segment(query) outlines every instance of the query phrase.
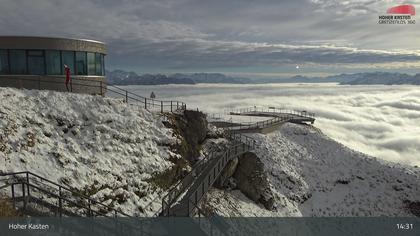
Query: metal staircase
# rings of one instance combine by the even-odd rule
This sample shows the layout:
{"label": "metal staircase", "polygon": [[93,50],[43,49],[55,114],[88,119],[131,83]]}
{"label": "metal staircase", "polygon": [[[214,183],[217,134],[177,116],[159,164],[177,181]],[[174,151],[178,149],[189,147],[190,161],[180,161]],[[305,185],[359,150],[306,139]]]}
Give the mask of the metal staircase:
{"label": "metal staircase", "polygon": [[25,171],[26,172],[4,173],[0,174],[0,193],[7,196],[8,200],[12,203],[14,208],[26,214],[33,216],[54,216],[59,217],[68,216],[99,217],[97,216],[108,217],[128,217],[129,215],[119,210],[99,202],[91,198],[62,185],[49,180],[31,172]]}
{"label": "metal staircase", "polygon": [[[98,235],[154,235],[151,231],[143,227],[144,222],[139,222],[132,220],[124,220],[123,218],[132,217],[118,209],[106,205],[67,187],[49,180],[31,172],[25,171],[26,172],[4,173],[0,173],[0,199],[10,203],[22,216],[39,217],[66,217],[66,224],[62,224],[58,225],[60,234],[67,235],[79,235],[94,231]],[[88,217],[92,219],[89,224],[88,228],[86,224],[81,224],[77,220],[78,217]],[[97,220],[93,220],[93,218],[101,218]]]}
{"label": "metal staircase", "polygon": [[197,163],[189,174],[174,187],[169,192],[162,200],[162,209],[161,216],[193,216],[203,211],[199,209],[198,205],[200,201],[217,179],[229,161],[235,158],[255,149],[255,140],[245,135],[227,130],[225,133],[225,137],[231,142],[231,146],[224,152],[222,154],[212,153]]}

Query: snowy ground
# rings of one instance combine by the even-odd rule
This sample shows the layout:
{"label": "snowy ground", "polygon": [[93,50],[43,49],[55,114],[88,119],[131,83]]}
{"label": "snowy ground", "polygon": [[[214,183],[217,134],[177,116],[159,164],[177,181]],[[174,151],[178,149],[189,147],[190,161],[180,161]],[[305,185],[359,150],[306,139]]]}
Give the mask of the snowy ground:
{"label": "snowy ground", "polygon": [[405,200],[414,201],[420,201],[420,168],[389,163],[352,150],[329,138],[314,127],[291,124],[286,124],[278,131],[267,135],[257,134],[252,135],[259,141],[260,146],[256,152],[264,163],[273,191],[277,197],[277,209],[273,211],[266,211],[263,206],[256,204],[247,198],[238,190],[229,192],[213,189],[207,197],[207,205],[219,214],[227,216],[412,216],[406,208]]}
{"label": "snowy ground", "polygon": [[[272,107],[287,109],[304,110],[315,113],[317,120],[315,126],[321,129],[326,135],[355,150],[389,161],[411,165],[420,165],[420,125],[420,91],[418,86],[401,85],[403,86],[373,85],[344,86],[331,83],[317,83],[311,84],[292,84],[200,84],[192,85],[124,86],[123,88],[139,94],[149,94],[152,89],[159,99],[173,99],[182,101],[187,103],[190,109],[197,108],[211,114],[223,114],[233,109],[248,108],[256,106],[265,108]],[[249,118],[244,122],[249,122],[251,118]]]}
{"label": "snowy ground", "polygon": [[[146,209],[146,214],[150,214],[160,207],[161,190],[147,181],[153,174],[162,172],[172,165],[168,160],[171,156],[177,155],[170,151],[168,146],[176,141],[171,130],[164,127],[162,123],[164,118],[134,106],[125,104],[121,100],[96,96],[62,93],[47,91],[31,91],[6,88],[0,88],[0,172],[30,171],[49,179],[82,190],[99,190],[92,197],[107,204],[111,204],[129,214],[136,214],[140,212],[139,208],[149,204],[157,196],[156,203]],[[125,200],[121,204],[113,200],[117,194]]]}

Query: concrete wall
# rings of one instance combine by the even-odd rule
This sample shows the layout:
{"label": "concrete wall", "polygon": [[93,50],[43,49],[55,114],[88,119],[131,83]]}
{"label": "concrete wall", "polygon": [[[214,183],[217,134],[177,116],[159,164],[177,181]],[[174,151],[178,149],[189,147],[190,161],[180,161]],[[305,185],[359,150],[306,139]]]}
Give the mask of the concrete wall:
{"label": "concrete wall", "polygon": [[[65,83],[65,76],[46,76],[24,75],[0,75],[0,87],[9,87],[30,89],[47,90],[52,90],[65,92],[67,89]],[[104,95],[106,91],[105,77],[99,76],[73,76],[71,86],[69,85],[69,89],[72,88],[72,92],[77,93],[95,94]]]}

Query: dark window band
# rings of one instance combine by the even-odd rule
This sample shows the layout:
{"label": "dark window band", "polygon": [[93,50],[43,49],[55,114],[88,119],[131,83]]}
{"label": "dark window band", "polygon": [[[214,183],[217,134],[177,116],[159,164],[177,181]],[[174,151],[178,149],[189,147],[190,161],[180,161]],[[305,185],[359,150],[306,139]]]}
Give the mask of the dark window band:
{"label": "dark window band", "polygon": [[0,75],[6,75],[10,74],[19,75],[64,75],[63,65],[69,66],[72,75],[82,75],[103,76],[105,75],[104,54],[88,52],[57,50],[14,50],[0,49]]}

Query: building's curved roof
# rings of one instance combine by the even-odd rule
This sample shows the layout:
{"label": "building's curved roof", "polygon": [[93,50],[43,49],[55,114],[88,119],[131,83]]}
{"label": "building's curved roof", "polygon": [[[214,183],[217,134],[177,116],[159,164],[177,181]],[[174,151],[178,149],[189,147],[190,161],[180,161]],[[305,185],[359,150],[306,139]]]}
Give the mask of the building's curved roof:
{"label": "building's curved roof", "polygon": [[92,40],[63,38],[47,37],[25,36],[0,36],[0,49],[35,49],[58,50],[83,51],[92,52],[96,52],[106,54],[106,47],[105,43],[97,41]]}

